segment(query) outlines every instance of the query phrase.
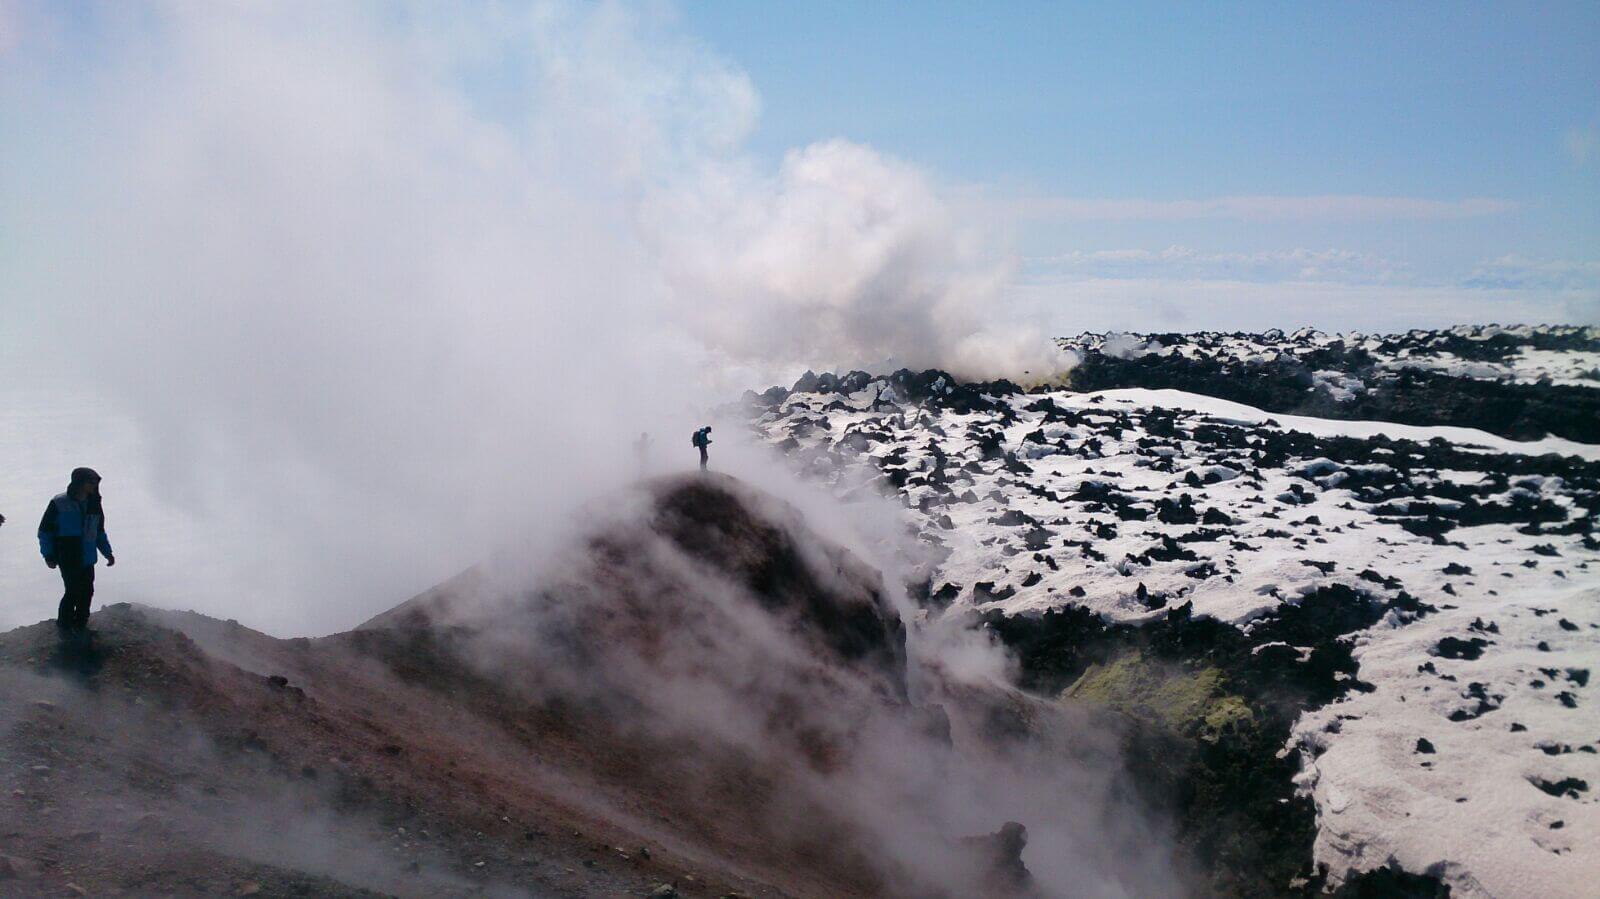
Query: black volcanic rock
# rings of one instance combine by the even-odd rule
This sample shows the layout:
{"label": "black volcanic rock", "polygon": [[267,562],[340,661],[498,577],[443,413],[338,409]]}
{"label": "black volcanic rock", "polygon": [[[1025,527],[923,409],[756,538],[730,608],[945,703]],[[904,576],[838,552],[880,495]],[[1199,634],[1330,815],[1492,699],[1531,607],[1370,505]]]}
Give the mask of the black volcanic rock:
{"label": "black volcanic rock", "polygon": [[974,867],[979,871],[979,888],[987,895],[1017,896],[1026,893],[1032,885],[1032,878],[1022,859],[1022,852],[1028,841],[1026,828],[1015,822],[1006,822],[997,832],[988,835],[966,838],[961,841],[962,849],[972,857]]}
{"label": "black volcanic rock", "polygon": [[1451,899],[1452,889],[1443,883],[1437,874],[1408,872],[1392,863],[1378,868],[1353,874],[1344,881],[1340,888],[1332,893],[1333,899]]}
{"label": "black volcanic rock", "polygon": [[1474,637],[1463,640],[1455,637],[1444,637],[1430,651],[1431,655],[1449,659],[1475,660],[1481,656],[1484,648],[1492,642],[1482,638]]}
{"label": "black volcanic rock", "polygon": [[1568,777],[1554,781],[1530,775],[1529,782],[1546,794],[1556,797],[1564,797],[1574,799],[1580,799],[1583,792],[1587,792],[1589,785],[1585,780],[1574,777]]}
{"label": "black volcanic rock", "polygon": [[1017,385],[1005,380],[989,382],[962,382],[947,372],[933,369],[915,372],[905,368],[888,375],[887,380],[905,398],[914,402],[923,402],[960,413],[983,411],[997,411],[1010,412],[1010,406],[997,400],[1024,393]]}

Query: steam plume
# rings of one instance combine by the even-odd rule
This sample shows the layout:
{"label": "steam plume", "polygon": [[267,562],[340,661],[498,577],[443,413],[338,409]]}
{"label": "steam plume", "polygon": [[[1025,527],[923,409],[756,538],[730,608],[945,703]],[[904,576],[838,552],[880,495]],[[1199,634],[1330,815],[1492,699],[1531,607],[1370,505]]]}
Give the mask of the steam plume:
{"label": "steam plume", "polygon": [[[98,460],[116,484],[150,485],[147,505],[169,503],[202,525],[203,547],[146,544],[152,527],[125,530],[125,558],[184,572],[150,599],[236,615],[279,632],[344,626],[478,558],[502,536],[546,529],[580,499],[632,472],[628,447],[639,432],[686,434],[704,407],[797,365],[940,366],[978,377],[1044,370],[1054,351],[1032,331],[985,327],[1006,262],[954,219],[933,182],[910,166],[841,140],[793,151],[774,175],[740,148],[760,105],[748,77],[685,35],[662,7],[480,4],[443,13],[425,3],[381,8],[336,3],[95,5],[78,18],[51,4],[23,3],[0,15],[10,50],[0,57],[0,224],[9,321],[22,324],[0,337],[11,384],[45,384],[92,398],[138,426],[138,454]],[[45,573],[8,548],[6,571],[31,571],[19,592],[48,591]],[[356,597],[353,608],[329,607],[327,594]]]}

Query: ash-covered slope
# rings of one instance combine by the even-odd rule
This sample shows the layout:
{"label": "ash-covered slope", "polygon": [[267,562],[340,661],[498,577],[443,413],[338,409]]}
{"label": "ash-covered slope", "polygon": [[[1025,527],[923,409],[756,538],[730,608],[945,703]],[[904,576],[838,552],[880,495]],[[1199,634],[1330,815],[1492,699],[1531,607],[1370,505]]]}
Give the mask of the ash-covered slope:
{"label": "ash-covered slope", "polygon": [[0,818],[1,892],[27,895],[68,889],[183,894],[644,895],[672,883],[677,896],[883,896],[1180,895],[1164,841],[1119,780],[1116,724],[979,679],[957,679],[919,660],[878,573],[811,531],[792,509],[729,478],[697,475],[653,481],[599,513],[533,587],[487,568],[410,602],[354,631],[316,640],[280,640],[202,616],[118,605],[95,614],[91,644],[60,644],[47,622],[0,636]]}
{"label": "ash-covered slope", "polygon": [[1276,420],[1260,410],[1177,390],[1041,391],[1025,393],[1008,384],[962,385],[940,372],[810,377],[796,388],[748,395],[744,407],[756,432],[843,493],[884,490],[901,498],[932,555],[920,597],[928,619],[980,614],[1019,657],[1026,687],[1120,709],[1140,723],[1129,742],[1144,788],[1170,804],[1180,821],[1180,838],[1218,895],[1285,895],[1340,884],[1363,895],[1586,897],[1600,876],[1600,801],[1600,742],[1590,676],[1600,663],[1599,447],[1570,445],[1588,457],[1518,453],[1516,443],[1480,431],[1307,418]]}
{"label": "ash-covered slope", "polygon": [[[711,475],[657,481],[645,487],[647,508],[631,509],[588,539],[585,563],[531,597],[493,597],[494,585],[477,569],[368,621],[361,629],[477,624],[495,616],[514,628],[535,628],[541,641],[556,636],[560,644],[588,653],[612,647],[620,654],[660,659],[674,637],[738,632],[736,623],[711,619],[715,614],[736,614],[700,600],[708,577],[718,586],[742,590],[748,598],[790,626],[788,632],[820,659],[872,672],[887,681],[883,689],[903,696],[905,689],[905,632],[885,593],[881,575],[842,548],[812,535],[795,510],[724,475]],[[677,566],[702,566],[706,571],[683,570]]]}
{"label": "ash-covered slope", "polygon": [[1523,441],[1550,436],[1600,444],[1600,328],[1572,326],[1488,326],[1413,331],[1398,335],[1330,334],[1305,328],[1292,333],[1086,334],[1058,341],[1082,360],[1071,374],[1071,385],[1080,391],[1126,388],[1174,389],[1235,401],[1276,413],[1296,413],[1330,418],[1471,427]]}

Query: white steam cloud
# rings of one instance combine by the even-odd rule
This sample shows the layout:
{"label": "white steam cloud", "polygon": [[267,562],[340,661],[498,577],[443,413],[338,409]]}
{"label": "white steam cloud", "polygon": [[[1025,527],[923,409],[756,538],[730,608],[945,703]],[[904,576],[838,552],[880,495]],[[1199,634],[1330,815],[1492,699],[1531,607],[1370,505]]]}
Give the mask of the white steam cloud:
{"label": "white steam cloud", "polygon": [[926,177],[911,166],[847,141],[833,140],[788,153],[776,178],[764,178],[739,168],[706,170],[698,178],[649,199],[642,216],[660,251],[666,273],[680,296],[694,298],[682,316],[707,343],[740,356],[879,370],[885,366],[944,367],[963,377],[1046,376],[1064,365],[1059,351],[1035,329],[987,323],[1010,273],[974,228],[962,227]]}
{"label": "white steam cloud", "polygon": [[[760,107],[750,79],[685,35],[662,8],[480,5],[443,11],[426,4],[103,4],[74,15],[49,3],[0,5],[7,50],[0,58],[1,367],[8,399],[44,396],[66,417],[81,408],[132,422],[135,449],[120,455],[93,438],[64,448],[49,427],[34,429],[1,502],[22,527],[64,475],[63,456],[106,473],[113,538],[118,540],[122,596],[236,616],[279,633],[342,628],[479,557],[509,536],[560,529],[564,510],[632,472],[631,441],[650,430],[661,452],[681,451],[703,408],[798,367],[917,365],[984,377],[1048,371],[1055,351],[1037,333],[986,327],[1007,264],[953,217],[930,178],[867,147],[836,140],[793,152],[774,176],[740,148]],[[56,590],[24,539],[3,541],[8,603]],[[8,624],[50,613],[0,608]],[[169,520],[138,517],[162,503],[176,512]]]}

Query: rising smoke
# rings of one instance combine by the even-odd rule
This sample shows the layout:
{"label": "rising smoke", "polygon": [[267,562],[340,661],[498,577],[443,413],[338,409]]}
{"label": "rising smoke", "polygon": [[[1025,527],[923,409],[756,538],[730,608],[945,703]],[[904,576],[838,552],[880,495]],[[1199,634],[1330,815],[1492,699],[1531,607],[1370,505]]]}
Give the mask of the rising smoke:
{"label": "rising smoke", "polygon": [[706,406],[804,367],[934,365],[981,377],[1049,371],[1054,351],[1037,333],[987,322],[1008,269],[1004,257],[956,219],[927,175],[862,145],[834,140],[790,152],[774,174],[741,148],[760,106],[748,77],[688,37],[663,7],[532,5],[191,4],[95,5],[76,15],[50,3],[1,4],[0,230],[7,234],[5,363],[12,372],[93,398],[138,427],[139,458],[95,463],[204,522],[197,545],[124,545],[124,557],[175,571],[226,555],[225,574],[150,596],[288,631],[337,629],[475,559],[506,536],[559,528],[563,510],[631,472],[628,445],[644,430],[676,449]]}

